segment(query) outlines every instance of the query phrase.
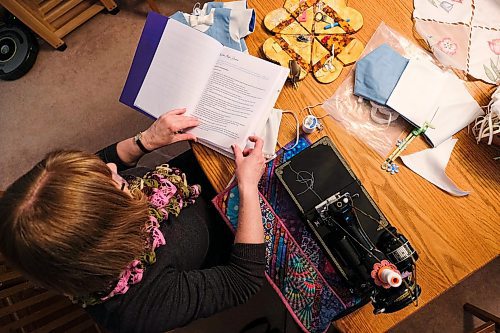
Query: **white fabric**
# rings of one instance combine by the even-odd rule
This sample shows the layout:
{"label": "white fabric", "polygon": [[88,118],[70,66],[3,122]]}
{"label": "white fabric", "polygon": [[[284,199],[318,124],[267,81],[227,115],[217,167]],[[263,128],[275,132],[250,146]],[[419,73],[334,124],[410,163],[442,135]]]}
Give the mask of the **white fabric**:
{"label": "white fabric", "polygon": [[430,122],[434,128],[429,128],[424,135],[434,147],[438,146],[470,123],[477,117],[484,113],[480,107],[467,90],[464,83],[453,74],[449,72],[444,72],[427,60],[415,60],[411,59],[386,104],[418,127],[422,127],[425,121]]}
{"label": "white fabric", "polygon": [[[245,0],[241,0],[239,1],[224,2],[222,6],[223,8],[236,9],[246,9],[247,7],[247,1]],[[202,9],[203,12],[206,12],[207,4],[205,3]]]}
{"label": "white fabric", "polygon": [[449,139],[437,147],[428,149],[409,155],[401,156],[401,158],[405,165],[413,171],[422,177],[438,187],[454,196],[464,196],[469,194],[469,192],[459,189],[448,177],[445,172],[446,167],[450,158],[453,149],[458,139]]}
{"label": "white fabric", "polygon": [[[472,16],[472,12],[471,10],[472,4],[471,0],[462,0],[459,2],[451,0],[414,0],[414,10],[413,14],[414,18],[425,19],[429,19],[447,23],[464,22],[470,22]],[[484,1],[488,1],[486,0],[479,0],[479,2]]]}
{"label": "white fabric", "polygon": [[229,31],[232,38],[236,40],[243,38],[247,36],[252,32],[249,28],[250,28],[250,24],[254,10],[252,9],[248,9],[236,10],[231,10],[229,27]]}
{"label": "white fabric", "polygon": [[213,25],[214,21],[214,11],[212,10],[209,14],[205,15],[194,15],[184,14],[186,20],[191,27],[193,27],[201,25],[209,26]]}
{"label": "white fabric", "polygon": [[432,121],[435,128],[430,128],[426,131],[425,135],[434,146],[438,146],[470,123],[476,118],[484,113],[482,109],[470,94],[466,88],[465,83],[457,78],[454,74],[449,73],[445,73],[446,79],[445,87],[439,101],[439,110]]}
{"label": "white fabric", "polygon": [[429,61],[410,59],[410,60],[388,100],[387,105],[418,127],[421,127],[426,121],[430,122],[439,106],[438,102],[445,84],[445,78],[440,69]]}
{"label": "white fabric", "polygon": [[496,0],[475,0],[474,3],[474,16],[472,20],[472,26],[478,26],[485,27],[500,30],[500,1]]}
{"label": "white fabric", "polygon": [[483,79],[485,82],[500,84],[500,28],[499,31],[485,29],[473,28],[471,35],[471,42],[469,54],[470,55],[469,64],[469,72],[472,76]]}
{"label": "white fabric", "polygon": [[264,128],[259,132],[255,134],[262,138],[264,142],[263,152],[264,156],[268,159],[273,158],[278,139],[279,129],[282,117],[282,111],[278,109],[273,108],[273,109],[268,119]]}

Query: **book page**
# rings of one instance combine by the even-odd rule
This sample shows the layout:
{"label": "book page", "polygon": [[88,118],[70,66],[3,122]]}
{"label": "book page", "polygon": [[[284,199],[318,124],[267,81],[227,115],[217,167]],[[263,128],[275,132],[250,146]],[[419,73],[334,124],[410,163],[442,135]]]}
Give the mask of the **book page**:
{"label": "book page", "polygon": [[144,111],[157,118],[166,112],[174,109],[187,107],[187,114],[194,109],[207,83],[213,67],[219,56],[222,46],[218,41],[175,20],[169,19],[146,76],[134,104]]}
{"label": "book page", "polygon": [[288,73],[287,69],[258,58],[227,48],[223,48],[213,70],[204,92],[193,114],[200,120],[201,125],[189,131],[198,137],[202,142],[207,141],[212,143],[229,151],[232,144],[237,144],[243,149],[245,145],[248,135],[255,131],[258,124],[264,125],[283,85]]}

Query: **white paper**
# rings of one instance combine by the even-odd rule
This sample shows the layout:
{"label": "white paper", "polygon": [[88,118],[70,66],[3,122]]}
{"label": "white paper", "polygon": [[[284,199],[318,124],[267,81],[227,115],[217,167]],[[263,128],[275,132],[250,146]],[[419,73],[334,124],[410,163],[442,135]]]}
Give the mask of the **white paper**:
{"label": "white paper", "polygon": [[188,113],[201,121],[200,125],[189,131],[199,138],[202,142],[215,144],[220,148],[232,153],[231,144],[237,144],[242,150],[245,146],[248,136],[260,131],[264,126],[288,74],[288,70],[282,67],[232,49],[224,47],[215,65],[199,102],[194,111]]}
{"label": "white paper", "polygon": [[269,62],[223,46],[213,38],[174,20],[169,20],[165,29],[146,76],[136,99],[134,105],[157,118],[169,110],[187,107],[186,115],[196,116],[201,124],[189,131],[198,137],[200,142],[228,156],[233,156],[231,145],[236,144],[243,150],[249,136],[261,130],[265,124],[288,75],[288,69]]}
{"label": "white paper", "polygon": [[134,103],[137,107],[157,118],[166,112],[175,109],[186,107],[189,111],[194,109],[207,83],[209,77],[223,47],[218,41],[181,23],[174,20],[169,20],[166,26],[144,81]]}
{"label": "white paper", "polygon": [[422,151],[409,155],[401,156],[402,160],[406,166],[419,175],[443,190],[455,196],[464,196],[469,194],[469,192],[459,189],[448,177],[445,172],[446,167],[450,158],[453,149],[458,139],[451,139],[451,138],[435,148],[426,149]]}
{"label": "white paper", "polygon": [[438,110],[440,97],[445,86],[445,81],[446,77],[440,69],[431,62],[426,60],[410,59],[397,84],[387,102],[387,105],[403,116],[417,127],[423,126],[426,121],[429,123]]}

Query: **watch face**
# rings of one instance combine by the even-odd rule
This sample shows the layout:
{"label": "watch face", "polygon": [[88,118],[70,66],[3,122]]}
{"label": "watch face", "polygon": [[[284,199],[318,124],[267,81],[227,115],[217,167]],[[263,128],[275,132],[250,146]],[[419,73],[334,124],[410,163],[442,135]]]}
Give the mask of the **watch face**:
{"label": "watch face", "polygon": [[141,150],[142,151],[145,153],[147,153],[151,152],[150,150],[146,149],[144,145],[143,145],[141,141],[142,137],[142,132],[140,132],[134,137],[134,141]]}
{"label": "watch face", "polygon": [[143,147],[145,146],[143,146],[141,141],[142,139],[142,134],[140,131],[139,133],[135,135],[134,140],[134,142],[142,149],[140,150],[144,150]]}

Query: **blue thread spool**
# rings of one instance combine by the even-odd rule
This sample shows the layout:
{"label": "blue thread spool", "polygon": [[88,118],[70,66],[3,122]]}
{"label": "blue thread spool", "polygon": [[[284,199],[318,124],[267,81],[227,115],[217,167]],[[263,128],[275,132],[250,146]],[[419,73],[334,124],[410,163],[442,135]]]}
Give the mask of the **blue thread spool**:
{"label": "blue thread spool", "polygon": [[302,126],[302,131],[303,129],[304,133],[310,134],[311,133],[315,130],[318,125],[318,121],[316,117],[312,115],[309,115],[304,118]]}

